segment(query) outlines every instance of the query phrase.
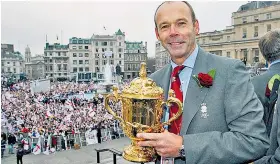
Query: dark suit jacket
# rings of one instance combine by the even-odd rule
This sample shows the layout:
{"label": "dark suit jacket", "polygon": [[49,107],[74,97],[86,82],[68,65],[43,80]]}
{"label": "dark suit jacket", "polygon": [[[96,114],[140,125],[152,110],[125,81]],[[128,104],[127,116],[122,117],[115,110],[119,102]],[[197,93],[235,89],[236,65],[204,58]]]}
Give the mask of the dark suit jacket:
{"label": "dark suit jacket", "polygon": [[[272,127],[270,137],[270,146],[268,151],[267,152],[266,156],[265,156],[259,160],[254,162],[256,164],[280,164],[280,97],[278,94],[278,101],[277,99],[276,109],[274,113],[274,115]],[[280,88],[279,86],[278,93],[280,93]]]}
{"label": "dark suit jacket", "polygon": [[[277,63],[270,66],[268,70],[268,71],[261,75],[257,76],[252,79],[252,84],[253,82],[255,92],[262,103],[263,107],[268,106],[268,99],[265,95],[266,87],[270,79],[276,74],[280,74],[280,63]],[[270,111],[266,108],[265,107],[263,120],[265,121],[268,133],[269,135],[271,131],[272,121],[273,118],[271,114],[269,114],[273,111]]]}
{"label": "dark suit jacket", "polygon": [[263,74],[258,76],[255,76],[252,80],[252,82],[254,86],[255,91],[258,97],[262,103],[263,105],[267,101],[265,95],[266,86],[270,79],[276,74],[280,74],[280,63],[277,63],[273,65]]}
{"label": "dark suit jacket", "polygon": [[[216,75],[213,84],[210,88],[199,88],[195,80],[191,76],[183,106],[182,125],[180,133],[183,137],[186,157],[186,161],[179,159],[174,160],[176,164],[216,164],[243,163],[253,161],[263,156],[266,152],[269,146],[269,141],[266,133],[266,129],[262,120],[263,116],[263,108],[254,91],[253,85],[251,84],[249,75],[243,63],[239,60],[222,57],[208,53],[199,48],[198,53],[192,73],[192,75],[197,75],[201,72],[206,73],[212,69],[216,69]],[[160,70],[152,74],[151,78],[155,81],[157,85],[164,89],[166,100],[168,97],[168,93],[170,86],[170,77],[172,68],[170,63]],[[207,118],[202,117],[201,103],[207,103]]]}

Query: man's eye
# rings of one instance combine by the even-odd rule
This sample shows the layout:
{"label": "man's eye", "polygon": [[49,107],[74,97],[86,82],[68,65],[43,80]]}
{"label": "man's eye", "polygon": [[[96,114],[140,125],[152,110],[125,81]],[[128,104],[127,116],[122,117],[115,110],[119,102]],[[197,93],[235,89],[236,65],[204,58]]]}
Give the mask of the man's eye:
{"label": "man's eye", "polygon": [[178,24],[181,25],[185,25],[187,23],[183,22],[179,22]]}
{"label": "man's eye", "polygon": [[165,29],[169,26],[168,25],[165,25],[161,26],[161,29]]}

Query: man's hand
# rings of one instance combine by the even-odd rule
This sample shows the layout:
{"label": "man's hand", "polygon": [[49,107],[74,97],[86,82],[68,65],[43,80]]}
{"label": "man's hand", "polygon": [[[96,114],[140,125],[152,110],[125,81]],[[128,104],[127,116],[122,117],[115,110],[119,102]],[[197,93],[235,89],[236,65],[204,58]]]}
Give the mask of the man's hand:
{"label": "man's hand", "polygon": [[138,133],[137,136],[138,138],[142,138],[146,140],[144,141],[139,141],[138,144],[140,146],[145,146],[154,147],[159,155],[163,157],[174,157],[172,158],[178,157],[180,156],[179,151],[183,143],[183,139],[182,136],[176,135],[165,130],[163,133]]}

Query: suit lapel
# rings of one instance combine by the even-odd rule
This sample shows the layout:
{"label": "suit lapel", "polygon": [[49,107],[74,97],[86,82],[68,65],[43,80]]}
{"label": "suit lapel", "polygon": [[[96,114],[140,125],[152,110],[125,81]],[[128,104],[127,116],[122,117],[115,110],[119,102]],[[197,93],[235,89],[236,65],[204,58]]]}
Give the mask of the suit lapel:
{"label": "suit lapel", "polygon": [[170,86],[170,80],[172,69],[171,63],[170,65],[169,63],[166,67],[165,71],[164,72],[161,79],[160,80],[160,81],[162,85],[162,89],[163,87],[164,91],[166,91],[164,94],[165,97],[164,98],[165,102],[167,100],[168,96],[168,94]]}
{"label": "suit lapel", "polygon": [[194,75],[198,75],[198,73],[207,73],[209,70],[208,71],[207,55],[200,47],[198,53],[195,63],[189,83],[184,103],[183,107],[184,107],[183,113],[182,126],[180,133],[182,135],[186,134],[188,128],[190,124],[196,113],[200,110],[202,102],[203,102],[206,96],[209,89],[204,87],[200,89],[197,83],[193,78],[192,76]]}

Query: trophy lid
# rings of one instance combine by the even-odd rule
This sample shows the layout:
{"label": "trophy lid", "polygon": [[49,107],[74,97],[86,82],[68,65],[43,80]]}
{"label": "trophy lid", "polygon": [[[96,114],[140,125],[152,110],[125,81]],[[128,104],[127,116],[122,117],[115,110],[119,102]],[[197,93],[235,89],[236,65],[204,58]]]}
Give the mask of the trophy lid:
{"label": "trophy lid", "polygon": [[128,86],[123,89],[122,93],[122,97],[124,97],[136,99],[159,99],[163,97],[163,89],[157,86],[155,82],[151,79],[147,77],[146,67],[146,63],[142,62],[140,68],[139,75],[140,76],[131,81],[131,82]]}

